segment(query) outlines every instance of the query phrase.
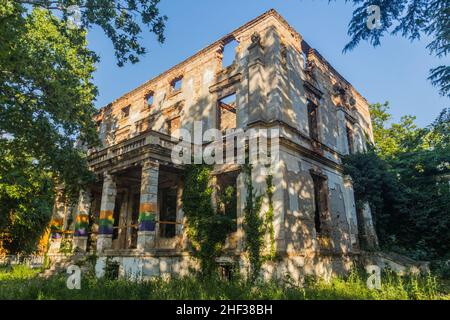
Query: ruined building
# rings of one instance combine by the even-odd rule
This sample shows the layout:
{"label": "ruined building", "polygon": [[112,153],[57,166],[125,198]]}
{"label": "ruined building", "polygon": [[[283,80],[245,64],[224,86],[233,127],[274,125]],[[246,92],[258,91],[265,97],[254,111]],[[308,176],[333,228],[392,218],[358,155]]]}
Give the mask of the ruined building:
{"label": "ruined building", "polygon": [[[279,130],[279,159],[270,169],[274,185],[272,203],[274,209],[273,230],[273,245],[278,259],[263,265],[264,277],[280,277],[288,274],[295,278],[308,274],[326,275],[344,272],[358,256],[363,246],[377,246],[369,207],[357,213],[351,178],[344,175],[341,160],[343,155],[364,150],[367,139],[372,139],[372,128],[367,101],[314,49],[276,11],[271,10],[241,27],[182,62],[101,109],[95,118],[103,147],[88,151],[88,165],[98,178],[96,183],[80,193],[79,204],[71,208],[58,201],[55,206],[53,237],[50,248],[50,256],[56,258],[70,242],[77,255],[97,252],[97,273],[101,275],[107,256],[118,262],[120,274],[144,276],[185,275],[198,263],[191,257],[182,202],[184,165],[174,163],[170,155],[178,142],[170,137],[179,129],[193,130],[194,122],[201,121],[204,130],[215,128],[225,133],[229,129],[271,128]],[[243,211],[246,199],[246,185],[241,166],[237,164],[216,164],[213,171],[215,187],[219,192],[226,186],[233,186],[237,202],[235,231],[228,236],[221,264],[239,264],[244,271],[248,263],[244,250]],[[252,177],[255,189],[264,194],[267,183],[256,165]],[[266,196],[260,212],[267,211],[268,201]]]}

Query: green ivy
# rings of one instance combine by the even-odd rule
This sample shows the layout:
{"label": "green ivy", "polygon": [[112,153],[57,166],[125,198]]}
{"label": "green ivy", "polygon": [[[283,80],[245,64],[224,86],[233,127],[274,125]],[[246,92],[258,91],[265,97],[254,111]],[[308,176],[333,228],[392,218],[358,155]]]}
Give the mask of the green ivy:
{"label": "green ivy", "polygon": [[63,239],[61,242],[60,246],[59,253],[63,254],[67,256],[73,253],[73,243],[71,239]]}
{"label": "green ivy", "polygon": [[267,189],[266,194],[268,198],[268,210],[265,216],[265,230],[269,233],[270,241],[270,249],[268,254],[266,258],[269,260],[274,260],[276,255],[275,248],[275,243],[274,224],[273,226],[274,218],[273,195],[274,190],[273,181],[273,175],[268,175],[266,179]]}
{"label": "green ivy", "polygon": [[264,227],[264,221],[260,216],[260,212],[262,204],[262,195],[257,195],[254,189],[252,181],[252,165],[247,163],[243,167],[243,171],[245,175],[247,191],[246,204],[244,210],[244,229],[246,237],[246,251],[248,252],[250,264],[250,272],[249,279],[252,283],[258,278],[262,264],[261,253],[264,241],[264,236],[265,232]]}
{"label": "green ivy", "polygon": [[199,259],[202,273],[203,276],[210,276],[216,273],[218,268],[216,258],[220,256],[227,236],[230,232],[232,228],[232,220],[226,213],[214,209],[212,204],[213,188],[210,183],[212,167],[207,165],[191,165],[186,168],[185,179],[185,185],[183,193],[183,209],[187,219],[187,234],[192,243],[195,257]]}

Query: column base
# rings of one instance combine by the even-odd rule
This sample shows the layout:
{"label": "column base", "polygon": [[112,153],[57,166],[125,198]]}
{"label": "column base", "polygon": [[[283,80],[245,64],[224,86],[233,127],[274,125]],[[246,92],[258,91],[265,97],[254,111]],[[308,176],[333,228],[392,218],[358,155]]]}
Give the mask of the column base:
{"label": "column base", "polygon": [[153,249],[155,246],[156,232],[154,231],[139,231],[138,233],[137,248],[138,250],[142,250],[147,251]]}
{"label": "column base", "polygon": [[84,253],[87,251],[87,247],[88,237],[74,237],[73,240],[73,248],[74,252],[80,252]]}
{"label": "column base", "polygon": [[112,248],[112,235],[98,235],[97,240],[97,252],[100,253]]}

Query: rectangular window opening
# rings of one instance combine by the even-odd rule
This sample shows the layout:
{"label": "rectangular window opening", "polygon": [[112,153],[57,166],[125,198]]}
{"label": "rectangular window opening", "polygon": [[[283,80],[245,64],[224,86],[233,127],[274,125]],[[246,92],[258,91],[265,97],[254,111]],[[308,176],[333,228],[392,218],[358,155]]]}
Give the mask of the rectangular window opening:
{"label": "rectangular window opening", "polygon": [[309,102],[308,107],[308,116],[309,130],[309,134],[311,139],[318,140],[318,107],[314,104]]}
{"label": "rectangular window opening", "polygon": [[235,93],[218,100],[218,128],[221,132],[225,133],[229,129],[236,129],[237,125],[236,120],[236,95]]}
{"label": "rectangular window opening", "polygon": [[160,220],[161,222],[159,227],[160,229],[160,237],[168,239],[176,237],[176,221],[177,199],[177,191],[176,186],[161,189],[161,203]]}
{"label": "rectangular window opening", "polygon": [[223,51],[222,54],[222,68],[224,69],[232,65],[233,64],[236,57],[236,53],[239,43],[234,39],[224,45]]}
{"label": "rectangular window opening", "polygon": [[129,117],[130,111],[130,105],[127,106],[123,108],[122,107],[121,113],[121,117],[122,119],[127,118]]}
{"label": "rectangular window opening", "polygon": [[178,117],[173,118],[167,121],[168,133],[168,134],[172,136],[181,126],[181,122],[180,121],[181,117],[178,116]]}
{"label": "rectangular window opening", "polygon": [[231,219],[233,222],[232,228],[229,230],[231,234],[232,233],[237,231],[237,184],[238,172],[229,172],[217,176],[217,186],[218,190],[217,194],[218,200],[217,202],[221,212]]}
{"label": "rectangular window opening", "polygon": [[327,180],[323,176],[319,175],[313,173],[312,175],[314,186],[314,196],[315,210],[314,215],[315,229],[318,234],[322,233],[323,227],[322,221],[324,217],[325,217],[327,213],[328,207],[327,202],[328,204],[327,196],[328,198],[328,190],[326,182]]}
{"label": "rectangular window opening", "polygon": [[147,94],[145,98],[147,106],[148,107],[152,107],[154,102],[154,94],[155,93],[151,92]]}
{"label": "rectangular window opening", "polygon": [[171,83],[171,86],[172,92],[177,92],[181,90],[182,86],[182,77],[177,77],[179,78],[175,78]]}
{"label": "rectangular window opening", "polygon": [[353,154],[354,152],[354,145],[353,141],[354,137],[353,130],[348,126],[347,125],[346,130],[347,138],[349,154]]}

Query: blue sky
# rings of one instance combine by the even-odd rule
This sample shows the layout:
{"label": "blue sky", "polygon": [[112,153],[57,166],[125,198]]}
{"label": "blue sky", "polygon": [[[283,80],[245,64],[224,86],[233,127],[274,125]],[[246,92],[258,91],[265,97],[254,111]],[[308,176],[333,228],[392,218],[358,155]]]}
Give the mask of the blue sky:
{"label": "blue sky", "polygon": [[100,108],[143,83],[161,73],[245,23],[272,8],[276,9],[304,38],[309,44],[320,52],[370,103],[390,101],[394,121],[404,115],[409,114],[417,116],[417,123],[422,126],[426,126],[434,120],[443,108],[449,106],[448,99],[439,95],[437,89],[427,80],[430,68],[450,62],[431,57],[426,49],[427,39],[412,43],[400,37],[387,36],[380,47],[374,48],[363,42],[356,49],[343,55],[342,50],[350,38],[347,34],[347,26],[353,10],[351,4],[345,4],[343,0],[328,4],[328,0],[229,0],[225,1],[211,0],[162,0],[160,6],[161,11],[168,16],[165,44],[159,45],[154,35],[147,32],[143,33],[143,40],[148,50],[147,55],[141,59],[140,63],[133,65],[129,64],[121,68],[117,67],[111,43],[101,30],[93,29],[89,35],[89,47],[98,53],[101,59],[94,77],[94,83],[99,87],[99,96],[95,106]]}

